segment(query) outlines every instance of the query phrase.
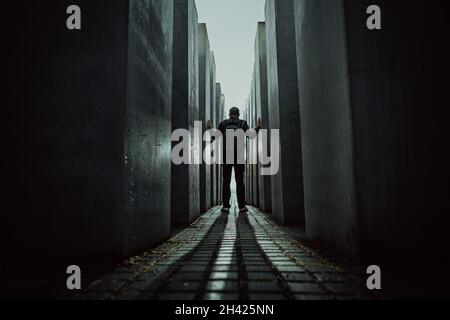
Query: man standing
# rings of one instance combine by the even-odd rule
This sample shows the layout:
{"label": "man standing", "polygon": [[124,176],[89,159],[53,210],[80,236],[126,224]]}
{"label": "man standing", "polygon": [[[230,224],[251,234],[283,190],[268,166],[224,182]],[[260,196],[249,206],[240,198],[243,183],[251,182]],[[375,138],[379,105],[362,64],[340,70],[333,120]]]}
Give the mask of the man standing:
{"label": "man standing", "polygon": [[[246,206],[244,178],[245,168],[245,164],[239,164],[237,160],[238,159],[236,141],[234,144],[234,161],[232,165],[226,162],[227,157],[226,153],[228,152],[226,146],[227,146],[226,135],[227,130],[236,130],[241,129],[245,132],[250,129],[246,121],[239,119],[240,115],[240,110],[234,106],[230,111],[229,115],[229,119],[222,121],[217,129],[221,132],[224,139],[224,153],[222,159],[224,159],[223,172],[223,203],[222,212],[229,213],[231,205],[230,203],[231,193],[230,185],[231,181],[232,170],[234,167],[235,173],[235,179],[237,187],[237,198],[240,212],[247,212],[248,210]],[[261,120],[258,118],[256,131],[258,132],[261,126]],[[210,120],[208,123],[208,128],[212,129]]]}

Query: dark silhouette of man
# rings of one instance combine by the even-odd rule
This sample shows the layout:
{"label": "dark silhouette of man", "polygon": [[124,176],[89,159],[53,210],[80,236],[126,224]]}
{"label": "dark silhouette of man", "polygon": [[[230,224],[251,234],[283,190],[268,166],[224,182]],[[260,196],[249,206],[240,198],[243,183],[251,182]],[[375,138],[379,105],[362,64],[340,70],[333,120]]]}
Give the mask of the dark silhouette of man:
{"label": "dark silhouette of man", "polygon": [[[232,173],[232,169],[234,168],[235,174],[235,179],[237,187],[237,198],[240,212],[247,212],[248,210],[246,206],[244,178],[245,168],[245,164],[238,164],[238,160],[236,142],[234,148],[234,160],[233,164],[227,164],[226,147],[226,134],[227,130],[236,130],[241,129],[245,132],[250,129],[247,123],[247,121],[239,119],[240,115],[240,110],[234,106],[230,111],[229,118],[220,123],[218,129],[222,133],[223,139],[223,154],[224,164],[222,165],[223,169],[223,203],[222,212],[229,213],[231,206],[230,202],[231,196],[231,191],[230,186]],[[256,128],[254,129],[258,132],[261,126],[261,119],[258,119]],[[211,122],[208,120],[208,129],[212,128]]]}

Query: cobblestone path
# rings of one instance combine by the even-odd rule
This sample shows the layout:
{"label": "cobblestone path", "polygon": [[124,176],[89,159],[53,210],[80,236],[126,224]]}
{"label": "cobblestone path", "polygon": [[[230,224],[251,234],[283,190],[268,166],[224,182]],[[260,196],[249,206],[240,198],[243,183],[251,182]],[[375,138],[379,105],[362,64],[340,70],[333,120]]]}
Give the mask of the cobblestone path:
{"label": "cobblestone path", "polygon": [[218,208],[213,209],[201,217],[192,225],[159,247],[130,261],[94,283],[77,298],[82,299],[100,299],[191,300],[232,300],[339,299],[354,299],[369,298],[368,290],[362,287],[363,279],[326,260],[302,245],[272,222],[268,216],[251,207],[249,213],[241,214],[234,206],[229,214],[222,214]]}

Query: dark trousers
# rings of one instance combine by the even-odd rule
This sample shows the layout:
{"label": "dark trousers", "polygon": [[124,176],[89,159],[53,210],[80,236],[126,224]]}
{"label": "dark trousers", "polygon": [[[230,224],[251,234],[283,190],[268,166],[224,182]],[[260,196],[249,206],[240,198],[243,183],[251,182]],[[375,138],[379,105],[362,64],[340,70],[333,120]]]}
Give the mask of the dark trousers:
{"label": "dark trousers", "polygon": [[223,167],[223,205],[226,209],[231,207],[230,203],[231,193],[230,186],[233,166],[235,171],[235,179],[237,187],[237,197],[240,210],[246,206],[245,197],[245,188],[244,181],[245,165],[229,165],[225,164]]}

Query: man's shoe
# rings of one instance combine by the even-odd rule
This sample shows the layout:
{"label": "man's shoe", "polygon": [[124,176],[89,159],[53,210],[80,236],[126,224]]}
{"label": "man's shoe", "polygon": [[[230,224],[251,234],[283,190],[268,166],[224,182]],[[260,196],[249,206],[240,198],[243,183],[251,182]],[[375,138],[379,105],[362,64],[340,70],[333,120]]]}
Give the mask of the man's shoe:
{"label": "man's shoe", "polygon": [[222,207],[221,212],[224,213],[229,213],[230,212],[230,208]]}
{"label": "man's shoe", "polygon": [[243,207],[245,208],[240,208],[240,212],[245,213],[243,212],[248,212],[249,211],[247,207]]}

